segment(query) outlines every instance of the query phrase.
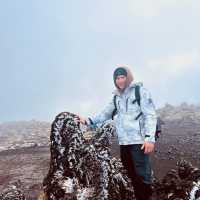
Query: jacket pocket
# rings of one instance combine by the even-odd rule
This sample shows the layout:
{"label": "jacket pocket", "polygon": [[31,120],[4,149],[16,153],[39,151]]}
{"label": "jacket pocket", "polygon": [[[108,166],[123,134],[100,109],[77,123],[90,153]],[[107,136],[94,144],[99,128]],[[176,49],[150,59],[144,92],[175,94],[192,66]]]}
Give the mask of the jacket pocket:
{"label": "jacket pocket", "polygon": [[140,132],[140,127],[139,120],[135,120],[134,117],[134,115],[124,115],[123,124],[123,128],[128,131],[135,131],[139,132],[138,131]]}
{"label": "jacket pocket", "polygon": [[130,96],[127,100],[126,105],[127,103],[126,108],[127,106],[127,111],[130,112],[136,113],[139,112],[140,109],[138,104],[135,98],[131,97]]}
{"label": "jacket pocket", "polygon": [[144,139],[145,135],[144,124],[144,120],[142,116],[138,121],[139,121],[140,131],[140,133]]}

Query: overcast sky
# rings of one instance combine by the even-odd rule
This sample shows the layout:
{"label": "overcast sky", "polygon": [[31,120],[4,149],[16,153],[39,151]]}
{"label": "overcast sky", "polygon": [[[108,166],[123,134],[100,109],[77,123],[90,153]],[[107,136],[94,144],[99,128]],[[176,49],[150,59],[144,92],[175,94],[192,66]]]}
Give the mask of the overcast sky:
{"label": "overcast sky", "polygon": [[52,121],[59,112],[66,111],[77,113],[85,117],[92,115],[101,111],[111,98],[114,87],[112,75],[117,64],[129,64],[135,77],[135,81],[142,81],[150,91],[155,104],[157,108],[162,107],[167,102],[173,105],[177,105],[184,101],[193,104],[200,104],[200,94],[199,90],[200,82],[199,76],[200,72],[200,0],[92,0],[16,0],[8,1],[0,0],[0,66],[1,70],[0,77],[0,122],[18,120],[28,120],[32,119]]}

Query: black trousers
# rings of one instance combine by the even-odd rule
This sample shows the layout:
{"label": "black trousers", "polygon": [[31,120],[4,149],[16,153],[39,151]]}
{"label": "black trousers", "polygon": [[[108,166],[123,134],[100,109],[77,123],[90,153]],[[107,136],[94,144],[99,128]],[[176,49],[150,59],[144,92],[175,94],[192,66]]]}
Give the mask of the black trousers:
{"label": "black trousers", "polygon": [[150,158],[149,154],[144,154],[144,150],[141,150],[141,148],[142,144],[133,144],[129,145],[120,145],[120,155],[122,163],[124,167],[127,171],[128,175],[132,182],[132,184],[134,188],[135,196],[137,200],[148,200],[151,198],[152,194],[152,172],[151,167]]}

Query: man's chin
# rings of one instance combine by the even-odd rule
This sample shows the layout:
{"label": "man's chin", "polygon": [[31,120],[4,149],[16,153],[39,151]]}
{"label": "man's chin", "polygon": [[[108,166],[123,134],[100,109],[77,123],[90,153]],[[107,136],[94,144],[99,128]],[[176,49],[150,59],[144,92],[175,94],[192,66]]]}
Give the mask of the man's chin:
{"label": "man's chin", "polygon": [[126,88],[122,87],[124,88],[118,88],[122,91]]}

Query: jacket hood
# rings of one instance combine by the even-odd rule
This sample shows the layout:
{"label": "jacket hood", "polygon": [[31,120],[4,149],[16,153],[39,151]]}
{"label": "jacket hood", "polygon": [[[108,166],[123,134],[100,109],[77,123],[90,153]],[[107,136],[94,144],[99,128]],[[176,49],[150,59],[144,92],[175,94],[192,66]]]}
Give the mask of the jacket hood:
{"label": "jacket hood", "polygon": [[134,78],[132,73],[130,69],[126,66],[120,66],[123,68],[127,71],[127,76],[126,85],[124,89],[122,90],[118,88],[115,81],[114,82],[116,89],[114,92],[115,93],[121,94],[122,93],[129,87],[132,87],[136,84],[134,83],[133,82]]}

